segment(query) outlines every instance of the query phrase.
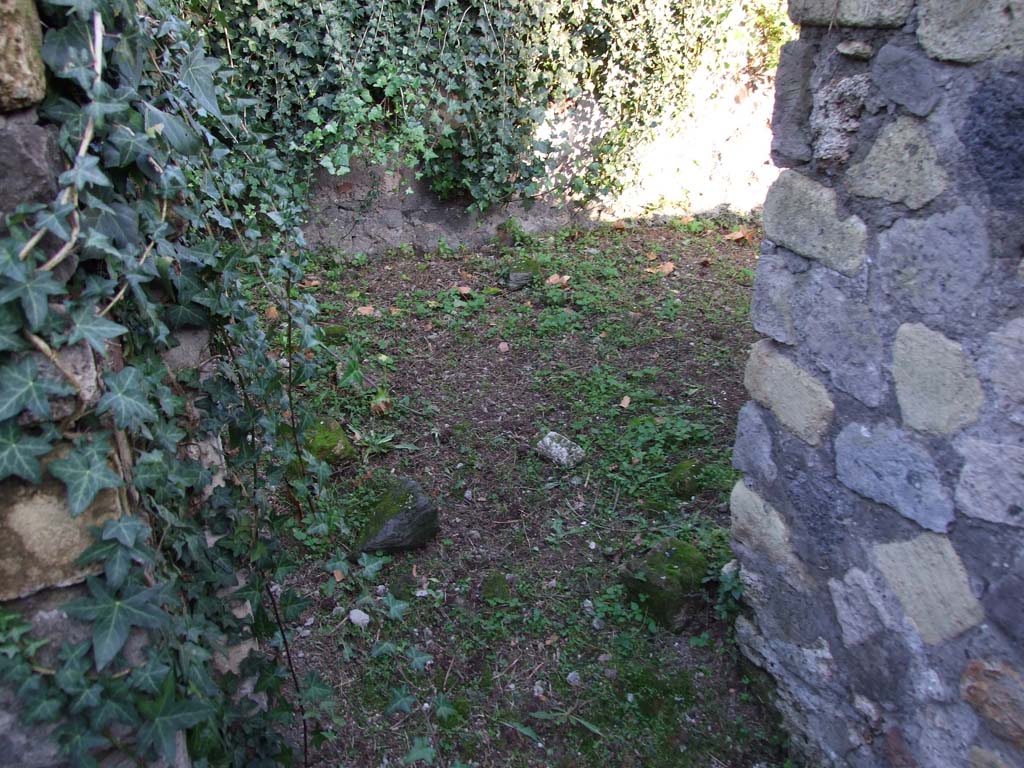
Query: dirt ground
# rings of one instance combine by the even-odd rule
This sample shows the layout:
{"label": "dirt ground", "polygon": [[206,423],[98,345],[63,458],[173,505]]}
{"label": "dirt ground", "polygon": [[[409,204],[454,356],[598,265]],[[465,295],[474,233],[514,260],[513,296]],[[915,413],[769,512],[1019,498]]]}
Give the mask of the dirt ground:
{"label": "dirt ground", "polygon": [[[717,575],[729,559],[727,494],[735,478],[729,457],[737,411],[745,400],[741,369],[754,336],[747,319],[759,233],[750,225],[683,218],[660,225],[631,223],[533,238],[509,228],[502,241],[477,252],[395,253],[380,258],[339,260],[325,251],[307,281],[315,287],[338,370],[307,389],[308,406],[345,427],[356,455],[337,462],[317,515],[295,523],[295,546],[305,548],[307,565],[290,579],[309,604],[295,623],[292,651],[301,676],[316,671],[341,703],[318,714],[313,764],[359,768],[390,765],[487,766],[685,766],[746,768],[790,765],[762,676],[743,661],[730,633],[737,595]],[[353,563],[342,551],[364,523],[375,494],[393,477],[413,478],[439,506],[441,533],[423,549]],[[624,587],[621,575],[665,540],[684,541],[699,549],[706,584],[668,624],[656,622],[647,603]],[[567,436],[586,450],[582,463],[565,469],[540,456],[534,446],[549,429]],[[533,274],[531,285],[512,291],[507,280],[515,271]]]}

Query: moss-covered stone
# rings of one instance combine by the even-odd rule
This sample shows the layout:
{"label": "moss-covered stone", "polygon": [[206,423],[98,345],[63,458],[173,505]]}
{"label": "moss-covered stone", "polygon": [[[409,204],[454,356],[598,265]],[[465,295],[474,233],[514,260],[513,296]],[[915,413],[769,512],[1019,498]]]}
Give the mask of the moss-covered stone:
{"label": "moss-covered stone", "polygon": [[695,459],[688,459],[678,463],[671,469],[666,477],[666,482],[674,495],[681,499],[686,500],[690,499],[699,493],[702,489],[702,484],[699,465]]}
{"label": "moss-covered stone", "polygon": [[482,582],[481,589],[482,597],[486,600],[508,600],[511,596],[511,591],[508,582],[503,573],[496,571],[492,571],[486,575]]}
{"label": "moss-covered stone", "polygon": [[407,550],[423,546],[439,532],[439,517],[437,507],[416,482],[409,479],[398,479],[382,493],[372,509],[369,519],[361,534],[354,551],[373,552],[378,551],[389,552]]}
{"label": "moss-covered stone", "polygon": [[325,343],[336,345],[346,343],[348,330],[347,326],[335,324],[321,327],[322,338]]}
{"label": "moss-covered stone", "polygon": [[662,541],[645,556],[628,564],[621,574],[621,578],[631,597],[644,605],[654,619],[664,626],[672,628],[676,618],[688,606],[702,604],[705,598],[702,582],[708,570],[708,560],[697,547],[688,542],[673,538]]}
{"label": "moss-covered stone", "polygon": [[316,459],[333,465],[348,460],[356,458],[356,451],[340,422],[332,418],[319,420],[306,434],[305,447]]}

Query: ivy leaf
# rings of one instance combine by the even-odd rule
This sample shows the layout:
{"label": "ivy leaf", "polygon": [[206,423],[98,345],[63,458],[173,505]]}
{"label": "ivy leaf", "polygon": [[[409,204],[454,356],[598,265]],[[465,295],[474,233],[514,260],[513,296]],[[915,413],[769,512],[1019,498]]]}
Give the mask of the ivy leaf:
{"label": "ivy leaf", "polygon": [[85,340],[99,355],[106,356],[106,340],[114,338],[126,333],[128,329],[97,314],[92,306],[83,306],[71,312],[72,328],[68,341],[69,345]]}
{"label": "ivy leaf", "polygon": [[422,651],[417,646],[412,646],[406,650],[406,655],[410,661],[410,665],[413,671],[424,671],[429,664],[433,662],[433,655]]}
{"label": "ivy leaf", "polygon": [[385,711],[385,715],[390,715],[398,712],[409,713],[414,705],[416,700],[414,695],[410,693],[407,687],[403,686],[397,689],[392,689],[392,697],[390,702]]}
{"label": "ivy leaf", "polygon": [[445,694],[441,693],[435,698],[434,711],[437,718],[443,722],[448,720],[457,716],[458,712]]}
{"label": "ivy leaf", "polygon": [[4,271],[11,284],[0,288],[0,305],[19,298],[26,318],[32,330],[36,330],[43,322],[49,313],[48,296],[62,294],[65,289],[53,279],[51,273],[38,271],[30,265],[20,262]]}
{"label": "ivy leaf", "polygon": [[71,236],[66,220],[69,213],[74,209],[71,203],[57,204],[54,208],[47,208],[36,215],[34,225],[36,229],[44,228],[62,240],[66,241],[70,240]]}
{"label": "ivy leaf", "polygon": [[0,371],[0,421],[9,419],[27,409],[38,418],[44,419],[50,416],[50,408],[47,395],[67,395],[72,391],[61,382],[42,377],[38,372],[37,360],[33,357],[23,357],[22,359],[8,365]]}
{"label": "ivy leaf", "polygon": [[140,519],[136,517],[126,515],[114,520],[108,520],[104,526],[102,540],[116,540],[125,547],[131,548],[148,537],[150,532],[150,527]]}
{"label": "ivy leaf", "polygon": [[211,716],[214,711],[210,705],[193,699],[179,700],[175,694],[175,679],[169,675],[165,680],[160,696],[153,702],[139,702],[139,708],[146,720],[139,731],[139,745],[144,751],[154,747],[169,764],[174,764],[176,753],[175,734],[194,726]]}
{"label": "ivy leaf", "polygon": [[120,487],[123,481],[108,467],[107,460],[108,448],[105,440],[99,439],[76,447],[65,459],[52,462],[48,467],[49,473],[64,482],[67,492],[71,516],[76,517],[86,510],[100,490]]}
{"label": "ivy leaf", "polygon": [[69,186],[74,185],[78,190],[82,190],[88,185],[107,187],[111,186],[111,182],[99,167],[99,158],[91,155],[87,155],[77,158],[74,167],[60,175],[59,179],[61,186]]}
{"label": "ivy leaf", "polygon": [[13,474],[31,483],[37,484],[41,482],[41,469],[36,457],[48,453],[52,446],[45,439],[22,433],[14,420],[9,420],[0,424],[0,482]]}
{"label": "ivy leaf", "polygon": [[145,664],[132,670],[129,680],[132,687],[145,693],[156,694],[160,689],[160,684],[169,676],[170,668],[159,656],[152,656]]}
{"label": "ivy leaf", "polygon": [[97,413],[102,414],[109,412],[113,415],[117,428],[138,430],[144,422],[157,420],[157,413],[147,400],[147,386],[141,373],[137,368],[129,366],[119,372],[105,375],[104,379],[107,389],[97,405]]}
{"label": "ivy leaf", "polygon": [[192,94],[196,101],[206,112],[215,117],[219,118],[223,117],[218,105],[216,88],[213,78],[219,68],[218,59],[206,57],[202,44],[198,45],[189,52],[182,64],[179,74],[180,81]]}
{"label": "ivy leaf", "polygon": [[122,546],[115,546],[109,556],[104,562],[104,573],[109,585],[115,589],[121,587],[124,583],[131,569],[132,559],[130,550]]}
{"label": "ivy leaf", "polygon": [[92,597],[70,602],[66,608],[69,615],[92,622],[92,634],[93,652],[97,670],[102,670],[120,651],[127,640],[132,627],[157,628],[164,622],[165,616],[157,604],[163,591],[163,585],[141,590],[130,596],[118,596],[110,592],[99,579],[90,578],[88,584]]}
{"label": "ivy leaf", "polygon": [[428,739],[421,737],[415,737],[414,742],[412,747],[402,759],[402,765],[410,765],[421,761],[429,765],[433,765],[436,755],[436,751],[431,745]]}
{"label": "ivy leaf", "polygon": [[101,731],[106,729],[110,724],[115,723],[131,726],[138,725],[138,715],[130,700],[130,691],[122,684],[107,692],[99,706],[93,715],[93,725],[96,730]]}

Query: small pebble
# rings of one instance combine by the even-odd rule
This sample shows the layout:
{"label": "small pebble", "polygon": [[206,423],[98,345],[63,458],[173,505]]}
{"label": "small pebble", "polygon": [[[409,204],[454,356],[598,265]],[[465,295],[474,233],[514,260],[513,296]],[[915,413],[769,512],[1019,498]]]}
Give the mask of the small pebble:
{"label": "small pebble", "polygon": [[592,600],[588,599],[584,599],[582,603],[582,609],[585,614],[589,615],[593,615],[595,610]]}
{"label": "small pebble", "polygon": [[370,615],[359,609],[352,609],[348,615],[348,620],[352,623],[361,628],[365,628],[370,622]]}
{"label": "small pebble", "polygon": [[571,686],[576,687],[580,686],[582,682],[581,677],[578,672],[574,671],[568,674],[566,680]]}
{"label": "small pebble", "polygon": [[599,617],[595,617],[592,622],[592,626],[594,630],[599,631],[605,628],[605,621]]}

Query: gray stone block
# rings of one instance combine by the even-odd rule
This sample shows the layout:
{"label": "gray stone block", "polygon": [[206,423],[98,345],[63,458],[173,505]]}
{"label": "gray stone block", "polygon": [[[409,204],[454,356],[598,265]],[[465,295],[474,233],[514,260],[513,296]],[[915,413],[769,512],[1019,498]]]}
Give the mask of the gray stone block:
{"label": "gray stone block", "polygon": [[913,4],[913,0],[790,0],[788,7],[790,17],[794,23],[804,25],[870,27],[895,27],[902,26]]}
{"label": "gray stone block", "polygon": [[935,328],[944,328],[966,322],[977,313],[981,286],[987,277],[991,264],[989,241],[984,219],[973,208],[962,206],[948,213],[937,214],[924,219],[901,219],[879,237],[877,268],[882,289],[894,306],[904,303],[920,313],[926,324]]}
{"label": "gray stone block", "polygon": [[997,408],[1012,422],[1024,427],[1024,317],[1009,322],[988,336],[982,366],[995,394]]}
{"label": "gray stone block", "polygon": [[34,0],[0,0],[0,112],[8,112],[33,106],[43,100],[46,88],[43,62],[41,57],[42,29]]}
{"label": "gray stone block", "polygon": [[899,600],[904,611],[927,644],[936,645],[953,638],[984,620],[984,611],[971,590],[968,576],[963,564],[947,538],[933,533],[924,533],[913,539],[876,545],[872,552],[875,562]]}
{"label": "gray stone block", "polygon": [[766,484],[772,483],[777,476],[778,471],[772,457],[772,437],[758,406],[752,402],[747,402],[740,411],[735,442],[733,449],[733,467]]}
{"label": "gray stone block", "polygon": [[995,523],[1024,528],[1024,448],[1016,445],[996,443],[970,438],[962,441],[958,448],[965,461],[956,491],[956,502],[959,510],[969,516]]}
{"label": "gray stone block", "polygon": [[998,0],[919,0],[917,37],[923,48],[934,58],[966,63],[978,62],[997,56],[1020,56],[1024,51],[1024,13],[1018,3]]}
{"label": "gray stone block", "polygon": [[919,431],[934,434],[950,434],[974,422],[978,417],[982,404],[982,390],[973,366],[959,344],[919,323],[906,323],[899,327],[893,349],[892,371],[903,423]]}
{"label": "gray stone block", "polygon": [[864,160],[851,168],[846,174],[846,183],[849,191],[862,197],[881,198],[894,203],[902,203],[913,209],[919,209],[942,193],[948,187],[948,177],[939,162],[936,151],[921,124],[913,118],[901,117],[882,129]]}
{"label": "gray stone block", "polygon": [[835,191],[795,171],[782,172],[769,191],[765,202],[763,214],[766,237],[802,256],[819,261],[826,266],[846,274],[853,274],[859,270],[864,261],[867,235],[864,222],[856,216],[841,218],[837,212]]}
{"label": "gray stone block", "polygon": [[[1019,216],[1021,201],[1024,196],[1024,112],[1024,65],[1019,61],[1004,67],[981,80],[966,101],[966,113],[958,129],[958,135],[967,151],[967,158],[984,184],[992,203]],[[1024,19],[1024,8],[1019,16]]]}
{"label": "gray stone block", "polygon": [[816,364],[828,372],[833,385],[869,406],[879,406],[885,394],[882,372],[883,343],[870,307],[864,299],[863,291],[849,285],[852,281],[828,270],[814,269],[795,293],[792,309],[799,337]]}
{"label": "gray stone block", "polygon": [[854,76],[838,78],[814,90],[810,124],[812,136],[813,156],[817,160],[837,165],[845,163],[853,152],[861,120],[872,85],[869,74],[859,74]]}
{"label": "gray stone block", "polygon": [[923,117],[931,113],[940,99],[935,67],[928,59],[915,50],[889,43],[881,48],[875,56],[871,66],[871,76],[875,85],[885,97],[900,105],[913,114]]}
{"label": "gray stone block", "polygon": [[943,486],[939,469],[926,449],[906,432],[883,424],[873,426],[851,423],[842,430],[835,442],[837,475],[840,481],[850,489],[868,498],[891,507],[905,517],[932,531],[945,532],[954,519],[954,505],[949,491]]}
{"label": "gray stone block", "polygon": [[37,125],[35,110],[29,110],[0,117],[0,173],[3,183],[0,187],[0,226],[2,226],[2,214],[11,212],[18,204],[33,202],[50,202],[57,194],[57,178],[61,172],[60,155],[53,130]]}
{"label": "gray stone block", "polygon": [[775,84],[775,100],[772,121],[773,129],[772,152],[781,165],[806,162],[812,159],[811,138],[809,121],[812,105],[809,84],[814,65],[814,46],[798,40],[785,44],[781,50]]}
{"label": "gray stone block", "polygon": [[789,345],[795,344],[797,339],[792,310],[792,300],[797,278],[788,267],[786,256],[776,253],[764,255],[759,259],[751,306],[751,319],[755,330],[781,343]]}

